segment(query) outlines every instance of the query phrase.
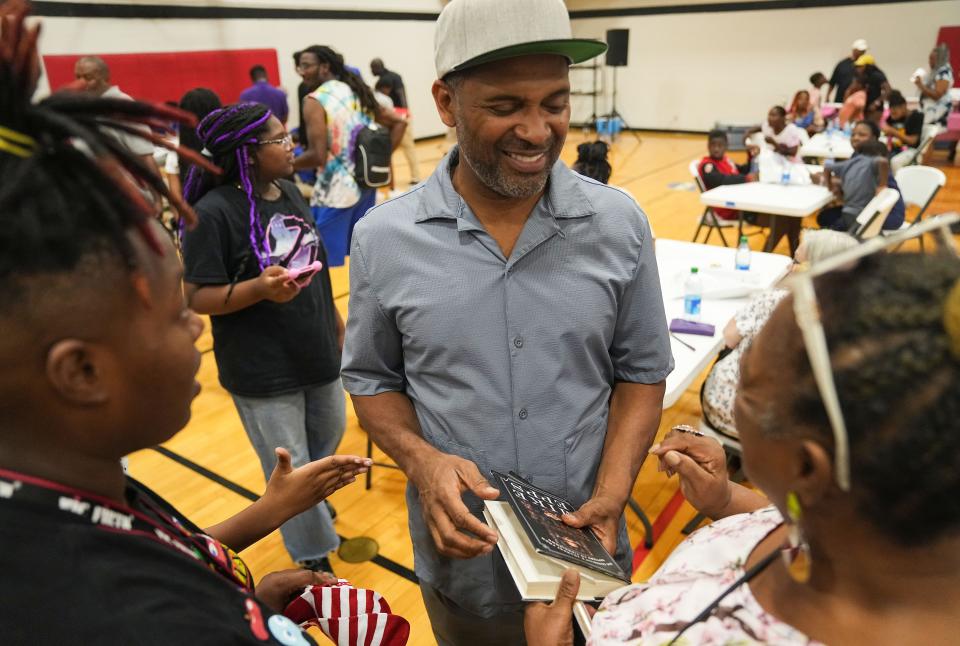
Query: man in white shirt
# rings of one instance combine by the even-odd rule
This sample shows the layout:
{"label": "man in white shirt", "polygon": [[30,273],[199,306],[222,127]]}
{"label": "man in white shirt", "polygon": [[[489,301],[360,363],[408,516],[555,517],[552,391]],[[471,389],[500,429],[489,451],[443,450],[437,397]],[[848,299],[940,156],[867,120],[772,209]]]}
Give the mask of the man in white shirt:
{"label": "man in white shirt", "polygon": [[[83,91],[105,98],[132,100],[130,96],[121,91],[119,87],[110,83],[110,71],[108,66],[102,58],[95,56],[84,56],[79,59],[75,65],[75,79],[82,84]],[[153,156],[154,150],[153,144],[147,140],[129,133],[112,129],[104,129],[109,131],[120,144],[129,151],[140,158],[156,175],[160,177],[160,171]],[[150,191],[152,200],[159,205],[159,198]],[[148,131],[147,126],[143,126],[144,131]]]}

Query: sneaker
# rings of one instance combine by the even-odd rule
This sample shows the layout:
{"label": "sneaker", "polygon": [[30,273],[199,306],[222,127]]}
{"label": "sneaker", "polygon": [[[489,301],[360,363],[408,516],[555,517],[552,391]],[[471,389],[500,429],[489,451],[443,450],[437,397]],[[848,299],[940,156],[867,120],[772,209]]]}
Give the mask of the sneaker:
{"label": "sneaker", "polygon": [[325,572],[333,574],[333,570],[328,557],[324,557],[305,560],[298,563],[301,568],[319,572]]}
{"label": "sneaker", "polygon": [[335,520],[337,517],[337,512],[334,506],[328,501],[324,499],[324,503],[332,520]]}

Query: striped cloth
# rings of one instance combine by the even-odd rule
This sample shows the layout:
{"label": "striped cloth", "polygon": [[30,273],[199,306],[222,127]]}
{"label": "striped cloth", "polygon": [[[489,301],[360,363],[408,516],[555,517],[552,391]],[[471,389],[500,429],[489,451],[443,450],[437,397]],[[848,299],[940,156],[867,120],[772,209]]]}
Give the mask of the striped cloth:
{"label": "striped cloth", "polygon": [[316,626],[338,646],[404,646],[407,642],[410,630],[407,620],[392,613],[386,600],[376,591],[354,588],[346,579],[339,579],[336,584],[320,586],[308,586],[301,595],[291,602],[284,611],[284,615],[302,627]]}

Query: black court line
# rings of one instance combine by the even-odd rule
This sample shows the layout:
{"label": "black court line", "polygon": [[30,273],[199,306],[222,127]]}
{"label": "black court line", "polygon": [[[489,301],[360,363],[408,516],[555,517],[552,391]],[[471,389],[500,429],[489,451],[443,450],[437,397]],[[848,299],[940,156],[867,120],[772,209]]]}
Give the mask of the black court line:
{"label": "black court line", "polygon": [[749,1],[720,2],[697,4],[665,5],[642,7],[632,7],[613,9],[577,10],[569,11],[570,19],[680,14],[780,10],[827,8],[883,4],[911,4],[913,0],[773,0],[765,1],[747,0]]}
{"label": "black court line", "polygon": [[[260,495],[196,463],[189,459],[162,446],[151,447],[155,451],[179,464],[253,502],[259,499]],[[419,584],[416,574],[408,568],[379,554],[370,561],[415,584]],[[338,535],[342,541],[348,539]]]}

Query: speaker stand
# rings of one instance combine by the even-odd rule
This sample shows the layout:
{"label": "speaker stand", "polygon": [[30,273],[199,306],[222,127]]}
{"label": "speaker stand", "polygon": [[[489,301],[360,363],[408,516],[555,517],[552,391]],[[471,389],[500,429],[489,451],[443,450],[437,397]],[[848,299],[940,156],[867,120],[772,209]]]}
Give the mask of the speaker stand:
{"label": "speaker stand", "polygon": [[613,93],[611,111],[605,117],[609,119],[619,119],[623,125],[623,129],[629,131],[636,139],[638,143],[642,143],[642,139],[638,133],[634,131],[626,120],[619,111],[617,107],[618,83],[618,78],[617,71],[619,66],[613,66]]}

